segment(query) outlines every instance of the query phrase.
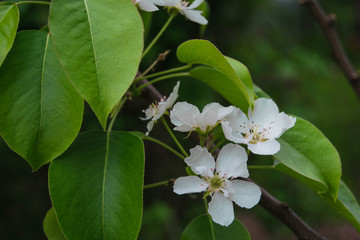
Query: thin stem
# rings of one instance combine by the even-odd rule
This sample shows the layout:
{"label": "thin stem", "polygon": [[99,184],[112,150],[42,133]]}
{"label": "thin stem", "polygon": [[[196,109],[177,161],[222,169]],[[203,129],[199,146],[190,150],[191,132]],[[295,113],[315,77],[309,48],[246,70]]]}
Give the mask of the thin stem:
{"label": "thin stem", "polygon": [[263,170],[274,169],[276,168],[272,165],[252,165],[248,166],[248,169],[256,169]]}
{"label": "thin stem", "polygon": [[204,199],[204,203],[205,207],[209,220],[211,230],[212,238],[214,240],[215,240],[214,228],[211,216],[210,215],[208,212],[208,205],[206,197]]}
{"label": "thin stem", "polygon": [[156,36],[148,46],[143,53],[142,58],[144,58],[146,54],[150,51],[153,46],[162,35],[167,28],[171,22],[175,17],[177,14],[177,12],[173,12],[169,17],[167,21],[159,32]]}
{"label": "thin stem", "polygon": [[134,80],[134,84],[135,83],[140,80],[136,80],[138,79],[143,79],[142,77],[152,70],[159,62],[165,60],[166,58],[166,57],[170,51],[170,50],[165,51],[164,53],[160,53],[157,59],[142,73]]}
{"label": "thin stem", "polygon": [[27,4],[35,4],[46,5],[50,6],[51,3],[50,2],[38,1],[20,1],[22,2],[17,2],[16,5]]}
{"label": "thin stem", "polygon": [[147,136],[142,138],[145,140],[148,140],[158,144],[163,147],[165,148],[177,156],[181,159],[184,160],[185,156],[184,156],[168,145],[154,138]]}
{"label": "thin stem", "polygon": [[164,80],[171,78],[187,76],[191,75],[187,72],[182,72],[180,73],[176,73],[163,76],[150,81],[138,87],[137,90],[139,92],[144,88],[151,84]]}
{"label": "thin stem", "polygon": [[125,95],[117,105],[116,105],[112,115],[112,118],[108,128],[107,132],[111,132],[112,129],[117,116],[121,109],[124,103],[126,102],[127,98]]}
{"label": "thin stem", "polygon": [[175,136],[168,125],[164,118],[162,116],[161,120],[164,125],[166,129],[169,133],[176,144],[180,150],[183,154],[183,155],[187,157],[189,156],[187,152],[184,149]]}
{"label": "thin stem", "polygon": [[146,79],[147,79],[163,75],[175,72],[182,71],[186,70],[192,67],[192,64],[190,64],[180,67],[174,68],[160,72],[159,72],[145,76],[146,73],[144,73],[139,77],[134,80],[134,84],[135,83],[141,80]]}
{"label": "thin stem", "polygon": [[165,186],[172,182],[174,180],[172,179],[168,180],[167,180],[151,184],[145,185],[144,184],[144,189],[147,189],[161,186]]}

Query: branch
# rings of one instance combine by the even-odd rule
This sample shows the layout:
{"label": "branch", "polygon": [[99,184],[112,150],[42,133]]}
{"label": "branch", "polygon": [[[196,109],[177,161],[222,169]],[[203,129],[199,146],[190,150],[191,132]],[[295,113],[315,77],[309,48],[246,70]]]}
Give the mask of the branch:
{"label": "branch", "polygon": [[[272,214],[290,228],[297,237],[302,240],[326,240],[326,238],[322,236],[313,229],[302,220],[286,203],[281,202],[261,187],[262,193],[261,199],[259,203],[262,207]],[[142,94],[148,98],[152,101],[158,101],[164,97],[153,85],[148,85],[142,89]],[[145,84],[149,81],[144,79],[137,83],[138,85]],[[250,181],[252,180],[246,179]]]}
{"label": "branch", "polygon": [[309,8],[312,13],[320,25],[329,43],[334,57],[336,61],[342,70],[349,81],[358,97],[360,99],[360,79],[359,75],[353,66],[345,52],[341,43],[338,36],[337,32],[335,28],[336,15],[332,13],[329,15],[324,11],[322,7],[317,0],[299,0],[299,3]]}

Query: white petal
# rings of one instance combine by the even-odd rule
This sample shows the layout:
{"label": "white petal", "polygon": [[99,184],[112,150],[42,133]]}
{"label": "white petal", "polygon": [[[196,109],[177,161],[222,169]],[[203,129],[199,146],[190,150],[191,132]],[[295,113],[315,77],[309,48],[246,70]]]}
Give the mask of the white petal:
{"label": "white petal", "polygon": [[206,190],[208,186],[207,182],[203,180],[196,176],[188,176],[184,177],[181,177],[175,180],[173,188],[174,188],[174,192],[180,195],[182,194],[193,193],[197,193],[202,192]]}
{"label": "white petal", "polygon": [[166,108],[170,108],[175,102],[179,95],[178,96],[178,92],[180,83],[179,80],[173,89],[172,93],[170,94],[165,103],[166,103]]}
{"label": "white petal", "polygon": [[247,167],[247,163],[248,157],[246,152],[244,148],[239,145],[229,143],[223,147],[219,153],[217,160],[216,170],[221,177],[225,177],[228,179],[232,177],[248,177],[249,173]]}
{"label": "white petal", "polygon": [[255,184],[251,182],[240,180],[233,180],[231,185],[233,190],[233,194],[229,198],[241,207],[246,208],[251,208],[259,202],[261,195],[261,191],[259,187]]}
{"label": "white petal", "polygon": [[146,135],[149,135],[150,132],[153,128],[155,121],[156,120],[153,120],[149,121],[147,125],[147,128],[148,132],[147,130]]}
{"label": "white petal", "polygon": [[224,121],[228,121],[229,123],[229,125],[234,131],[242,133],[249,133],[249,124],[248,119],[245,113],[244,113],[238,108],[232,107],[232,112],[224,118]]}
{"label": "white petal", "polygon": [[153,1],[156,2],[154,3],[160,6],[164,6],[173,7],[177,5],[179,1],[180,0],[157,0]]}
{"label": "white petal", "polygon": [[231,113],[233,109],[232,107],[228,107],[226,108],[222,106],[218,103],[211,103],[206,105],[200,115],[196,117],[196,120],[197,124],[203,132],[207,131],[208,127],[213,128],[219,120],[221,120],[227,115]]}
{"label": "white petal", "polygon": [[234,218],[234,213],[232,201],[228,198],[223,195],[222,193],[217,192],[212,196],[212,200],[209,204],[208,212],[211,216],[213,221],[223,226],[228,226],[233,222]]}
{"label": "white petal", "polygon": [[180,131],[184,132],[194,130],[197,126],[195,118],[200,114],[200,113],[197,107],[193,105],[186,102],[179,102],[174,105],[173,109],[170,113],[170,118],[172,123],[176,126],[174,129]]}
{"label": "white petal", "polygon": [[258,142],[255,144],[248,144],[248,149],[255,154],[264,155],[273,155],[277,153],[280,149],[280,143],[274,139],[270,139],[263,142]]}
{"label": "white petal", "polygon": [[276,118],[279,113],[279,110],[277,106],[273,100],[264,98],[260,98],[256,100],[255,99],[255,104],[253,112],[249,107],[248,117],[249,115],[249,120],[252,125],[256,125],[255,124],[259,125],[263,128],[267,128],[270,124],[271,122],[275,121]]}
{"label": "white petal", "polygon": [[139,4],[139,7],[143,10],[149,12],[151,12],[159,10],[153,2],[152,0],[141,0]]}
{"label": "white petal", "polygon": [[267,137],[271,139],[280,137],[284,132],[295,125],[296,119],[296,118],[287,115],[283,112],[279,113],[274,122],[274,123],[269,126]]}
{"label": "white petal", "polygon": [[213,176],[213,172],[215,168],[215,162],[213,157],[204,146],[204,148],[198,145],[194,148],[190,149],[190,156],[186,158],[184,160],[187,164],[187,165],[191,167],[192,171],[203,176],[208,176],[212,177]]}
{"label": "white petal", "polygon": [[186,17],[187,18],[192,21],[200,24],[205,25],[208,23],[207,19],[201,15],[202,11],[196,10],[185,9],[184,8],[183,13]]}
{"label": "white petal", "polygon": [[197,0],[193,1],[193,3],[187,8],[190,9],[194,9],[200,6],[204,0]]}
{"label": "white petal", "polygon": [[224,121],[222,122],[221,123],[222,127],[225,138],[229,140],[230,141],[237,143],[246,143],[248,142],[243,136],[240,132],[236,132],[230,125],[231,123],[228,121]]}

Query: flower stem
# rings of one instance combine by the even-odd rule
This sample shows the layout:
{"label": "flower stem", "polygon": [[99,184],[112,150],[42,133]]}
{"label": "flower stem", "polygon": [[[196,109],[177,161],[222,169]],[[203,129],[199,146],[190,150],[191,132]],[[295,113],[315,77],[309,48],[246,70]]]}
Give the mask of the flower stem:
{"label": "flower stem", "polygon": [[174,179],[169,179],[171,180],[167,180],[151,184],[145,185],[144,184],[144,189],[147,189],[161,186],[165,186],[174,181],[172,180]]}
{"label": "flower stem", "polygon": [[17,2],[16,5],[27,4],[35,4],[46,5],[50,6],[51,3],[50,2],[40,1],[19,1],[21,2]]}
{"label": "flower stem", "polygon": [[107,132],[111,132],[113,126],[117,116],[121,109],[124,103],[126,102],[127,98],[125,95],[115,106],[113,112],[112,110],[111,118],[112,118],[108,128]]}
{"label": "flower stem", "polygon": [[167,28],[171,22],[175,17],[177,14],[177,12],[173,11],[175,12],[172,12],[167,21],[159,32],[148,46],[144,51],[142,57],[143,58],[144,58],[146,54],[150,51],[153,46],[161,36]]}
{"label": "flower stem", "polygon": [[152,70],[160,61],[165,60],[166,57],[170,51],[171,50],[168,50],[163,53],[160,53],[157,59],[142,73],[134,80],[134,84],[135,83],[140,80],[136,80],[138,79],[142,80],[143,79],[142,77]]}
{"label": "flower stem", "polygon": [[208,206],[207,199],[205,196],[204,201],[205,208],[209,219],[209,221],[211,230],[212,238],[214,240],[215,240],[214,228],[212,219],[209,213],[208,212]]}
{"label": "flower stem", "polygon": [[248,166],[248,169],[256,169],[263,170],[274,169],[276,168],[272,165],[252,165]]}
{"label": "flower stem", "polygon": [[137,90],[139,92],[144,88],[151,84],[155,83],[159,81],[165,80],[170,78],[179,77],[187,76],[191,75],[187,72],[182,72],[180,73],[176,73],[163,76],[150,81],[138,87]]}
{"label": "flower stem", "polygon": [[163,75],[175,72],[186,70],[192,67],[192,64],[189,64],[181,67],[169,69],[161,72],[153,73],[155,74],[146,75],[146,73],[143,73],[143,75],[135,79],[134,82],[135,83],[144,79],[147,79]]}
{"label": "flower stem", "polygon": [[188,157],[189,156],[187,152],[184,149],[175,136],[168,125],[165,119],[162,116],[161,120],[164,125],[166,129],[169,133],[176,144],[184,156]]}
{"label": "flower stem", "polygon": [[144,139],[142,140],[148,140],[158,144],[171,152],[177,156],[181,159],[184,160],[185,156],[184,156],[168,145],[163,142],[151,137],[147,136],[146,136],[142,138]]}

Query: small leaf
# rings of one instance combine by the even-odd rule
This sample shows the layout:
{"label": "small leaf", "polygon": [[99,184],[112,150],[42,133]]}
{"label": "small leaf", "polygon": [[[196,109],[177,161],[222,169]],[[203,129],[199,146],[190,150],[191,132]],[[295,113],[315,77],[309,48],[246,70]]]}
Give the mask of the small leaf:
{"label": "small leaf", "polygon": [[35,171],[64,152],[70,145],[76,137],[81,127],[83,110],[83,100],[72,86],[58,60],[49,34],[44,31],[25,31],[18,33],[13,47],[4,63],[0,69],[0,133],[10,148],[26,159]]}
{"label": "small leaf", "polygon": [[17,5],[11,2],[1,2],[0,5],[0,66],[1,66],[10,50],[13,44],[16,34],[19,22],[19,11]]}
{"label": "small leaf", "polygon": [[53,208],[51,208],[47,213],[43,222],[43,226],[44,232],[48,240],[66,240],[66,238],[63,233],[59,225],[55,212]]}
{"label": "small leaf", "polygon": [[277,160],[275,167],[279,170],[296,178],[303,182],[318,192],[328,192],[335,200],[337,197],[339,188],[341,173],[341,163],[339,155],[336,149],[331,143],[323,134],[322,132],[309,122],[298,117],[295,126],[284,133],[278,141],[280,142],[281,146],[280,151],[274,155]]}
{"label": "small leaf", "polygon": [[75,87],[89,104],[95,113],[104,129],[106,128],[107,118],[112,109],[125,93],[135,77],[142,54],[143,44],[143,26],[141,18],[137,10],[132,1],[126,0],[53,0],[50,8],[49,27],[52,34],[58,55],[63,65]]}
{"label": "small leaf", "polygon": [[133,134],[122,132],[115,132],[107,133],[100,131],[94,131],[81,134],[71,147],[60,157],[52,162],[49,169],[49,187],[51,199],[62,230],[69,240],[84,239],[98,240],[113,239],[136,239],[140,229],[142,213],[142,202],[144,169],[144,148],[141,140]]}
{"label": "small leaf", "polygon": [[187,226],[182,235],[181,240],[229,240],[236,239],[247,240],[251,240],[250,235],[244,225],[242,225],[239,221],[235,219],[232,224],[227,227],[224,227],[213,222],[215,239],[213,239],[211,231],[210,221],[208,215],[203,215],[196,218]]}
{"label": "small leaf", "polygon": [[[253,99],[249,94],[245,86],[231,65],[218,49],[210,42],[205,40],[190,40],[180,45],[177,50],[177,56],[180,61],[184,63],[199,64],[203,64],[211,67],[215,69],[201,67],[191,70],[190,74],[194,77],[204,82],[221,94],[228,100],[231,99],[231,103],[239,107],[244,111],[247,111],[249,107],[253,105]],[[206,79],[211,76],[212,73],[222,78],[217,80],[214,76],[209,80]]]}

